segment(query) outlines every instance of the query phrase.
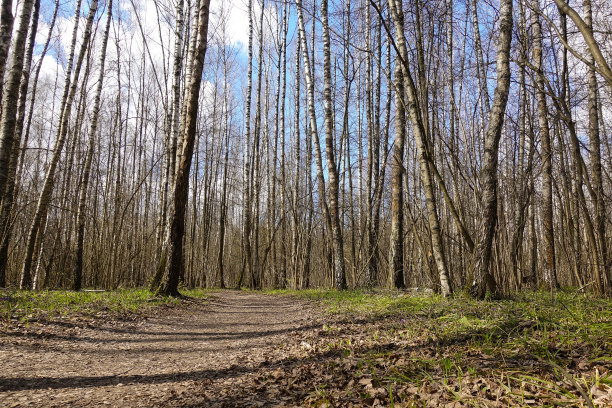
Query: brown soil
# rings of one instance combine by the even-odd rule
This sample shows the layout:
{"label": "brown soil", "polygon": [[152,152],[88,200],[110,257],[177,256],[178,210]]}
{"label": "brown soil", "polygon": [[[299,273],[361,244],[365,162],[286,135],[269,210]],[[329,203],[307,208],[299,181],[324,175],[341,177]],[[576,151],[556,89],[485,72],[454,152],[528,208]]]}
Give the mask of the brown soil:
{"label": "brown soil", "polygon": [[[218,291],[205,300],[188,300],[177,306],[157,306],[144,317],[108,315],[94,319],[73,314],[62,318],[47,318],[25,326],[12,320],[5,324],[0,320],[0,407],[39,406],[97,407],[102,406],[133,407],[389,407],[436,407],[593,406],[612,407],[612,387],[608,384],[612,368],[607,341],[548,345],[553,354],[564,362],[565,369],[511,344],[505,348],[478,347],[481,331],[441,335],[439,320],[420,314],[391,314],[385,317],[363,316],[325,316],[317,306],[300,299],[234,291]],[[531,321],[497,328],[499,333],[513,333],[518,338],[538,336]]]}
{"label": "brown soil", "polygon": [[8,329],[0,334],[0,406],[71,406],[75,407],[108,406],[241,406],[284,405],[282,396],[258,401],[255,396],[243,395],[234,399],[232,394],[253,385],[264,366],[268,371],[287,357],[283,350],[289,345],[295,347],[306,334],[321,326],[316,308],[306,302],[294,299],[235,291],[220,291],[213,294],[205,301],[193,301],[185,307],[163,308],[152,317],[135,322],[117,321],[99,322],[66,318],[34,323],[25,328]]}

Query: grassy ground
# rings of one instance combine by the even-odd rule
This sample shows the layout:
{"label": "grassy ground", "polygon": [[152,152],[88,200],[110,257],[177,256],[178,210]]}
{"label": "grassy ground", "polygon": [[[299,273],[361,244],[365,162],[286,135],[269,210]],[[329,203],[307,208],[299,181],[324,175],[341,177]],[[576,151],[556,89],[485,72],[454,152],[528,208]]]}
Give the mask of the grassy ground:
{"label": "grassy ground", "polygon": [[[345,402],[403,406],[612,406],[612,301],[568,291],[557,292],[552,298],[550,293],[532,292],[501,300],[477,301],[462,297],[448,299],[416,293],[348,291],[344,292],[309,290],[305,291],[277,291],[272,293],[315,300],[323,306],[328,317],[318,337],[303,341],[319,355],[336,350],[338,357],[318,360],[324,367],[321,371],[313,364],[312,386],[319,391],[312,398],[311,403],[345,406]],[[335,380],[326,384],[315,379],[327,375]],[[305,369],[303,382],[308,382],[309,376]]]}
{"label": "grassy ground", "polygon": [[[268,291],[272,295],[297,297],[309,300],[321,306],[322,319],[307,323],[311,329],[290,333],[291,341],[278,345],[281,359],[261,368],[254,380],[233,391],[236,398],[258,396],[264,401],[269,399],[271,390],[279,390],[297,405],[323,407],[385,406],[402,407],[443,406],[458,407],[531,406],[612,407],[612,301],[570,291],[559,291],[552,297],[548,292],[528,292],[507,299],[478,301],[460,296],[448,299],[421,292],[349,291],[308,290],[304,291]],[[44,291],[37,292],[2,290],[0,294],[0,325],[18,323],[19,328],[33,321],[57,318],[130,319],[149,313],[168,313],[164,306],[174,306],[185,300],[155,297],[145,290],[124,290],[101,292]],[[206,297],[206,291],[181,291],[191,297]]]}
{"label": "grassy ground", "polygon": [[[146,289],[123,289],[112,291],[83,291],[77,292],[64,290],[38,291],[22,291],[7,289],[1,289],[0,294],[0,321],[19,321],[23,323],[52,317],[77,315],[95,318],[126,318],[138,316],[156,306],[178,304],[180,301],[173,298],[157,297],[153,295]],[[204,297],[205,291],[200,290],[188,290],[181,293],[189,297]]]}

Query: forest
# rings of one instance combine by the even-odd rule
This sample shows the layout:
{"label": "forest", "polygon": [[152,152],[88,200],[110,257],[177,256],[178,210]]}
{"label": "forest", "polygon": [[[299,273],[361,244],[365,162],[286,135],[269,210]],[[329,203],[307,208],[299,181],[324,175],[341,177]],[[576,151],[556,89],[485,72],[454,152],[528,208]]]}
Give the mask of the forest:
{"label": "forest", "polygon": [[583,1],[581,5],[555,1],[399,1],[244,2],[188,0],[116,1],[2,0],[1,47],[2,107],[0,127],[0,177],[1,205],[0,287],[17,286],[22,289],[147,287],[175,295],[178,287],[323,288],[392,287],[426,287],[444,295],[466,290],[476,297],[517,292],[524,288],[579,287],[602,295],[610,290],[610,135],[608,129],[612,83],[611,17],[607,1]]}
{"label": "forest", "polygon": [[607,0],[0,0],[0,405],[13,406],[396,407],[612,406],[612,129],[612,8]]}

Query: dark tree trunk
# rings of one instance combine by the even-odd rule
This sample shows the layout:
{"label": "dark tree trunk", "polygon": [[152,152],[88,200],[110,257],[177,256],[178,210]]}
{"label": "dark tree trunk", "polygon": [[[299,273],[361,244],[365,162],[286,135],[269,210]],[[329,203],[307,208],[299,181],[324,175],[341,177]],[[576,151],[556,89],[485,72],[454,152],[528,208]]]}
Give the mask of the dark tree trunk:
{"label": "dark tree trunk", "polygon": [[478,232],[479,237],[475,252],[474,280],[471,289],[471,293],[474,297],[483,298],[487,289],[494,293],[496,289],[492,274],[489,269],[495,228],[497,223],[498,200],[497,183],[498,185],[497,173],[499,142],[501,135],[510,86],[510,49],[512,37],[513,18],[512,13],[512,0],[502,0],[500,11],[500,29],[497,58],[497,84],[485,137],[483,164],[481,172],[482,205],[483,213]]}
{"label": "dark tree trunk", "polygon": [[404,150],[405,128],[405,111],[403,103],[404,97],[403,79],[400,66],[401,62],[398,61],[395,75],[396,77],[396,136],[394,145],[392,183],[391,202],[391,227],[389,257],[389,278],[391,286],[398,288],[404,288],[404,253],[403,243],[404,239],[403,228],[403,188],[404,158],[403,154]]}
{"label": "dark tree trunk", "polygon": [[170,206],[167,245],[167,261],[164,274],[163,282],[159,290],[161,294],[172,296],[179,296],[178,286],[183,256],[183,240],[185,225],[185,210],[188,196],[190,167],[194,148],[197,124],[199,95],[205,56],[207,48],[207,37],[210,0],[200,0],[196,9],[199,15],[198,19],[197,42],[196,50],[193,61],[192,72],[185,99],[186,118],[182,131],[184,135],[180,162],[178,168]]}
{"label": "dark tree trunk", "polygon": [[[12,6],[13,0],[1,0],[0,7],[0,102],[2,100],[4,81],[4,77],[10,44],[13,29],[14,19],[12,12]],[[0,105],[0,113],[2,109]]]}
{"label": "dark tree trunk", "polygon": [[[15,131],[17,119],[17,113],[19,94],[25,55],[26,40],[33,6],[33,0],[24,0],[19,13],[17,29],[12,47],[12,53],[6,85],[3,91],[2,98],[0,124],[0,194],[5,192],[8,175],[9,171],[10,157],[13,152],[13,144],[15,136]],[[8,11],[3,7],[11,8],[11,4],[5,5],[3,0],[2,18]],[[3,35],[9,35],[6,44],[1,44],[0,47],[7,47],[10,40],[10,34],[2,32]],[[5,63],[6,57],[0,59]],[[0,83],[4,78],[0,77]],[[2,230],[6,226],[0,226]],[[6,19],[11,19],[8,15]],[[9,29],[7,21],[7,31]]]}
{"label": "dark tree trunk", "polygon": [[557,288],[556,258],[553,216],[553,193],[552,186],[553,182],[552,165],[552,153],[553,153],[548,116],[547,97],[545,91],[543,68],[542,47],[542,35],[540,19],[538,13],[533,11],[534,60],[536,71],[536,93],[538,109],[538,123],[542,141],[542,194],[543,198],[542,219],[544,240],[545,262],[545,270],[544,277],[551,288]]}

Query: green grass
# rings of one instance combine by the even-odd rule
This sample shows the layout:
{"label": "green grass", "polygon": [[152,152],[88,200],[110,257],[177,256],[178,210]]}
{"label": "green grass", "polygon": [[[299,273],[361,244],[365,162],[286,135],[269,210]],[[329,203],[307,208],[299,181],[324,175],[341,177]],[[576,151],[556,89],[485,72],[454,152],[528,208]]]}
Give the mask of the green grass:
{"label": "green grass", "polygon": [[562,341],[568,336],[586,340],[594,336],[612,336],[612,300],[588,295],[578,295],[570,290],[558,291],[552,299],[549,292],[526,292],[506,299],[481,301],[462,296],[446,299],[437,295],[422,295],[391,291],[365,291],[359,290],[343,291],[312,289],[303,291],[283,290],[271,290],[266,293],[304,298],[319,302],[330,316],[358,316],[370,318],[390,317],[395,316],[406,322],[410,319],[419,318],[431,321],[440,329],[440,334],[474,333],[476,331],[486,331],[492,333],[489,340],[496,336],[513,337],[516,332],[528,326],[545,337],[560,336],[557,340]]}
{"label": "green grass", "polygon": [[[0,293],[0,319],[28,321],[50,316],[60,316],[74,314],[80,314],[94,316],[106,313],[116,315],[123,315],[143,312],[154,306],[177,304],[179,300],[172,298],[155,296],[145,289],[123,289],[101,292],[56,290],[30,291],[3,289]],[[198,289],[194,290],[182,290],[183,294],[190,297],[204,297],[206,291]]]}
{"label": "green grass", "polygon": [[[323,349],[338,349],[358,360],[358,367],[367,367],[380,378],[380,386],[397,388],[393,395],[407,385],[429,384],[448,398],[479,406],[484,402],[486,391],[475,395],[464,392],[463,383],[473,388],[481,378],[511,406],[529,405],[526,401],[534,400],[538,406],[555,406],[567,403],[573,406],[589,406],[592,388],[612,384],[612,300],[583,294],[568,289],[556,292],[552,298],[550,292],[526,292],[502,299],[475,300],[461,295],[445,299],[441,296],[397,291],[335,291],[331,290],[273,291],[268,293],[314,300],[322,306],[327,316],[322,332]],[[354,348],[358,341],[364,346]]]}
{"label": "green grass", "polygon": [[309,289],[300,291],[292,290],[270,290],[265,292],[272,294],[298,297],[318,301],[325,307],[327,313],[334,315],[365,315],[378,317],[400,312],[413,312],[425,310],[443,301],[442,296],[406,296],[399,292],[393,291],[375,291],[353,290],[341,291],[321,289]]}

